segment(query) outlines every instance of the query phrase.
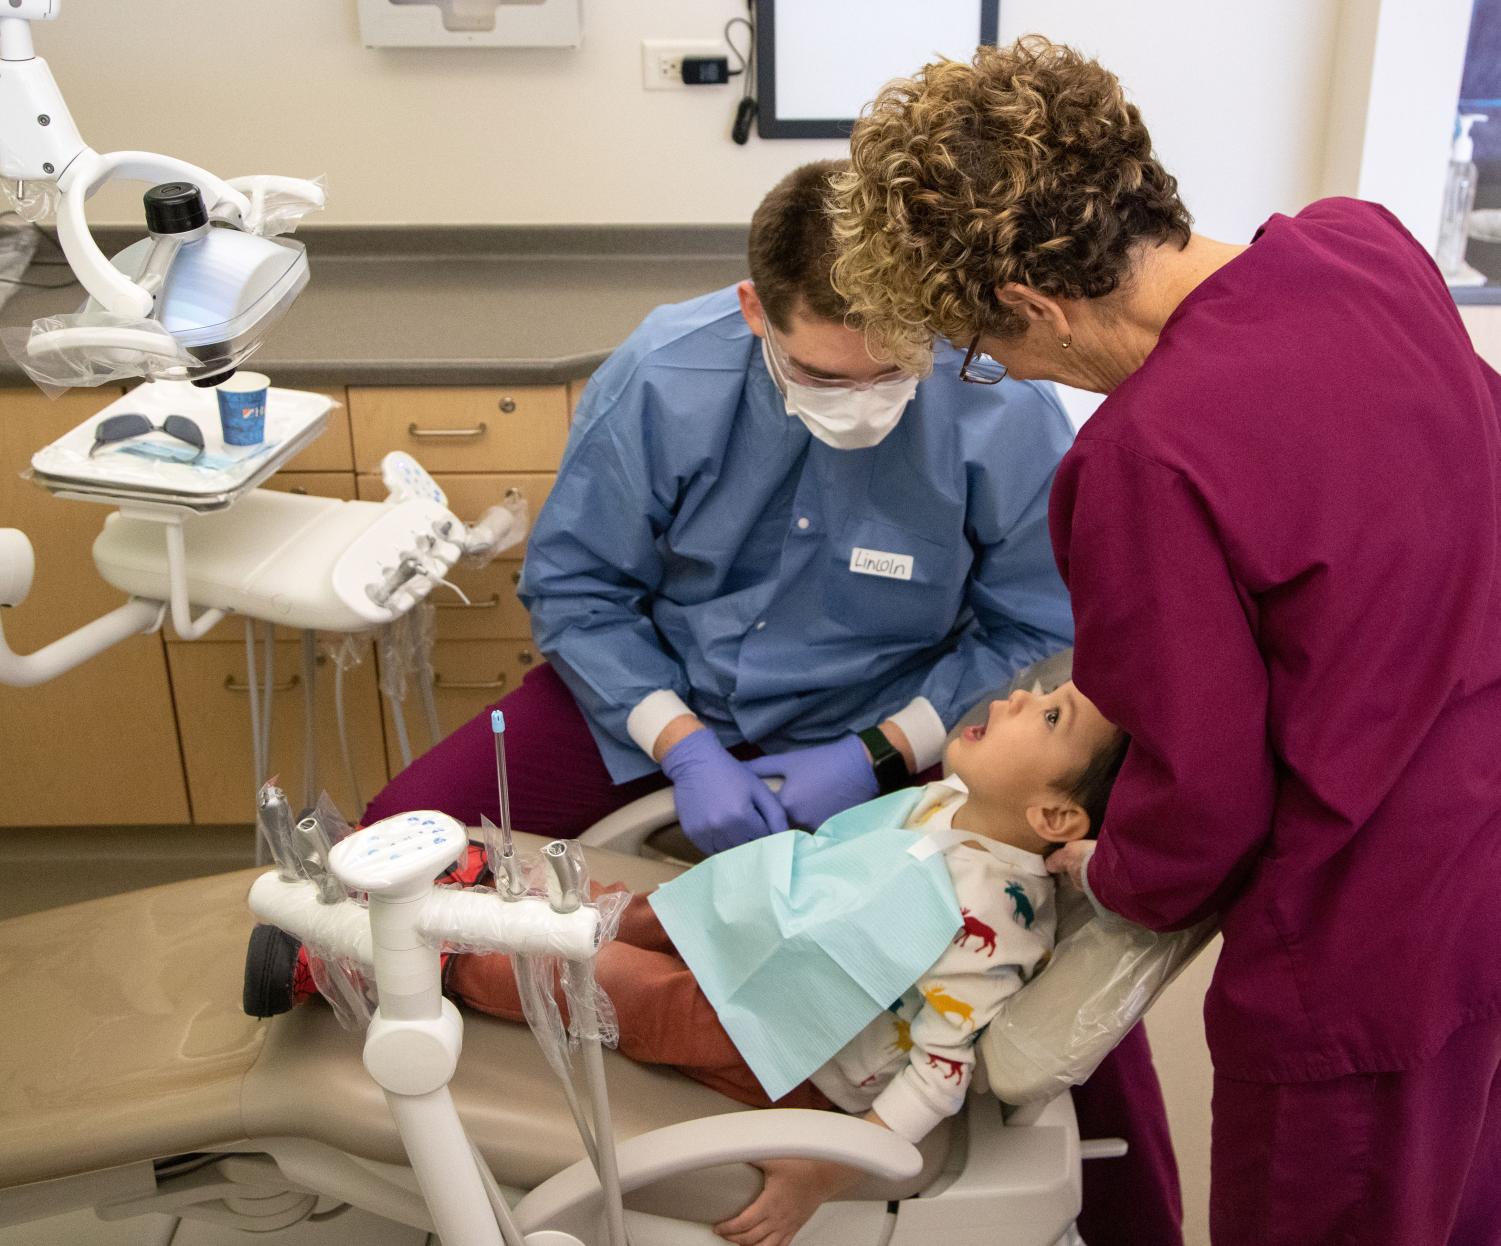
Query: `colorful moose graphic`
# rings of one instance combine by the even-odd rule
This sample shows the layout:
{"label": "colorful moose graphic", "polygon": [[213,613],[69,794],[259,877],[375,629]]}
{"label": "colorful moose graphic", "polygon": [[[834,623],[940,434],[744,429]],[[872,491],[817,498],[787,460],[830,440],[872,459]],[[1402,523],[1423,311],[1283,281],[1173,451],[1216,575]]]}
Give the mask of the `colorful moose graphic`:
{"label": "colorful moose graphic", "polygon": [[972,916],[969,909],[961,907],[961,915],[963,919],[963,926],[953,941],[956,946],[967,947],[968,938],[974,937],[980,941],[980,950],[988,957],[996,951],[996,932],[992,927]]}

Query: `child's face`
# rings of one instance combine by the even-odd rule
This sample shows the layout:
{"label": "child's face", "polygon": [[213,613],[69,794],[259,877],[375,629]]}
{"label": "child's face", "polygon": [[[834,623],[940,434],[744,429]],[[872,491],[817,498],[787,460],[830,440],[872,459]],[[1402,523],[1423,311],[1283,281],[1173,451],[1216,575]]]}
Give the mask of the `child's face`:
{"label": "child's face", "polygon": [[1073,684],[1067,681],[1050,694],[1040,695],[1023,689],[991,704],[986,722],[968,728],[947,747],[946,758],[951,769],[963,780],[977,800],[1013,807],[1019,812],[1044,799],[1057,800],[1059,789],[1075,778],[1101,750],[1109,746],[1119,732]]}

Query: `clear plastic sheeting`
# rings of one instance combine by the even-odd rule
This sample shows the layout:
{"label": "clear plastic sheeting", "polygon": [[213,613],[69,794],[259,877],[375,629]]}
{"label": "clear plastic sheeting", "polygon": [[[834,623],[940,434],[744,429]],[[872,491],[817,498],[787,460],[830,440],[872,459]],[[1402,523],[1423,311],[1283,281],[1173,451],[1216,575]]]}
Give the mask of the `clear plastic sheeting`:
{"label": "clear plastic sheeting", "polygon": [[283,929],[307,946],[310,952],[328,960],[345,959],[363,967],[373,966],[372,940],[367,908],[351,898],[334,905],[319,902],[317,887],[312,882],[300,879],[288,881],[268,872],[253,881],[250,892],[250,906],[258,917]]}
{"label": "clear plastic sheeting", "polygon": [[376,1010],[373,976],[362,973],[358,963],[348,958],[326,959],[310,951],[308,959],[310,972],[316,986],[332,1010],[339,1025],[347,1031],[360,1032],[367,1028]]}
{"label": "clear plastic sheeting", "polygon": [[1007,1001],[981,1037],[980,1044],[990,1088],[1003,1102],[1019,1105],[1045,1100],[1085,1081],[1146,1012],[1173,979],[1218,931],[1217,923],[1209,920],[1187,930],[1162,935],[1119,919],[1095,916],[1087,899],[1071,887],[1059,886],[1060,936],[1047,967]]}
{"label": "clear plastic sheeting", "polygon": [[325,208],[327,183],[324,174],[309,180],[288,178],[271,175],[251,175],[228,180],[228,185],[246,195],[250,202],[250,210],[242,225],[246,231],[265,237],[292,234],[305,217]]}
{"label": "clear plastic sheeting", "polygon": [[295,821],[284,792],[271,780],[259,787],[257,797],[256,835],[264,850],[257,854],[259,859],[268,859],[274,863],[279,877],[285,882],[293,882],[304,876],[293,845]]}
{"label": "clear plastic sheeting", "polygon": [[430,667],[430,656],[435,638],[435,611],[429,604],[423,603],[381,629],[378,636],[379,669],[381,691],[394,703],[405,702],[410,682]]}
{"label": "clear plastic sheeting", "polygon": [[437,887],[425,903],[419,925],[420,936],[447,952],[488,953],[507,951],[530,956],[571,959],[592,956],[600,943],[601,914],[592,906],[584,906],[570,914],[559,914],[537,895],[509,902],[489,888]]}
{"label": "clear plastic sheeting", "polygon": [[13,219],[0,219],[0,308],[4,305],[18,288],[33,259],[40,235],[38,230],[23,220]]}
{"label": "clear plastic sheeting", "polygon": [[399,753],[404,767],[411,764],[413,752],[404,709],[409,684],[416,681],[432,745],[436,745],[441,737],[434,695],[431,657],[435,640],[436,612],[431,603],[424,601],[383,627],[377,635],[380,687],[388,702]]}
{"label": "clear plastic sheeting", "polygon": [[311,976],[343,1028],[362,1031],[374,1015],[374,982],[368,969],[373,957],[367,909],[353,898],[328,868],[328,854],[351,828],[327,793],[321,794],[311,814],[295,820],[284,792],[271,781],[261,787],[257,802],[257,832],[277,866],[277,874],[259,879],[253,887],[251,905],[257,914],[298,938],[306,948]]}
{"label": "clear plastic sheeting", "polygon": [[89,387],[141,377],[172,380],[186,377],[197,361],[160,322],[95,310],[86,310],[37,319],[29,326],[0,329],[0,344],[42,390],[54,397],[71,387]]}
{"label": "clear plastic sheeting", "polygon": [[463,546],[463,560],[465,564],[477,567],[486,565],[505,551],[518,545],[526,538],[529,527],[529,509],[525,496],[519,490],[510,489],[501,505],[488,508],[474,523],[468,525]]}
{"label": "clear plastic sheeting", "polygon": [[0,180],[0,186],[10,207],[23,221],[34,224],[54,218],[62,200],[62,193],[53,181],[32,181],[22,182],[7,178]]}
{"label": "clear plastic sheeting", "polygon": [[322,646],[323,654],[333,666],[334,673],[333,680],[336,723],[342,761],[356,809],[364,809],[364,799],[353,758],[349,735],[345,691],[346,678],[349,672],[361,664],[364,656],[364,642],[348,633],[335,637],[323,637]]}

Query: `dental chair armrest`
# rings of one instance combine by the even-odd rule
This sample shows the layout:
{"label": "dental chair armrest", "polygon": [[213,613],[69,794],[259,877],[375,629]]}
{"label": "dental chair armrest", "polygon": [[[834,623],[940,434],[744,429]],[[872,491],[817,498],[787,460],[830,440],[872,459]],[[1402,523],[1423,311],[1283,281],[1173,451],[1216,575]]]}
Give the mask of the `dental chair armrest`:
{"label": "dental chair armrest", "polygon": [[[579,844],[591,848],[605,848],[628,855],[663,855],[645,852],[651,837],[678,824],[673,787],[667,787],[638,799],[605,817],[578,837]],[[681,862],[687,865],[702,859],[702,854],[684,839],[681,845],[666,844],[666,859],[679,859],[678,853],[686,853]],[[784,783],[780,776],[764,780],[773,792],[779,792]]]}
{"label": "dental chair armrest", "polygon": [[639,855],[648,838],[658,831],[675,824],[677,819],[673,788],[667,787],[630,803],[603,819],[579,836],[578,842],[588,848],[605,848],[628,855]]}
{"label": "dental chair armrest", "polygon": [[[918,1149],[891,1131],[857,1118],[826,1111],[770,1109],[754,1112],[737,1112],[676,1124],[635,1137],[617,1147],[621,1187],[624,1194],[672,1177],[720,1165],[776,1158],[812,1158],[842,1163],[888,1181],[910,1180],[921,1171],[923,1160]],[[515,1209],[524,1232],[576,1223],[596,1215],[602,1189],[591,1164],[583,1159],[536,1187]]]}

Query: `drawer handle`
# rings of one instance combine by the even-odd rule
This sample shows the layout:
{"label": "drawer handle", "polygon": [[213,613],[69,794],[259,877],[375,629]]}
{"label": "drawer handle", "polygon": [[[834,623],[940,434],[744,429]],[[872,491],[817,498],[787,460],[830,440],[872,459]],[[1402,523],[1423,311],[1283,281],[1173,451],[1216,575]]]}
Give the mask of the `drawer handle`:
{"label": "drawer handle", "polygon": [[[248,683],[236,680],[234,676],[230,675],[225,678],[223,686],[226,691],[238,693],[245,693],[251,690]],[[286,692],[300,686],[300,676],[294,674],[289,680],[283,683],[273,685],[272,692]]]}
{"label": "drawer handle", "polygon": [[487,424],[482,420],[476,427],[464,429],[421,429],[415,422],[408,425],[408,435],[415,439],[460,439],[483,437],[487,430]]}
{"label": "drawer handle", "polygon": [[507,396],[500,399],[498,406],[500,411],[507,414],[514,413],[517,408],[517,404],[513,397]]}
{"label": "drawer handle", "polygon": [[494,593],[487,600],[470,602],[445,600],[432,603],[440,610],[477,610],[492,609],[498,607],[501,601],[500,594]]}
{"label": "drawer handle", "polygon": [[516,570],[511,573],[510,578],[513,585],[519,587],[521,576],[521,570]]}
{"label": "drawer handle", "polygon": [[440,673],[433,676],[433,685],[435,689],[453,691],[493,691],[503,689],[507,683],[507,677],[503,674],[493,681],[460,681],[444,680]]}
{"label": "drawer handle", "polygon": [[530,650],[523,650],[518,653],[517,658],[518,662],[524,666],[530,666],[534,660],[534,656]]}

